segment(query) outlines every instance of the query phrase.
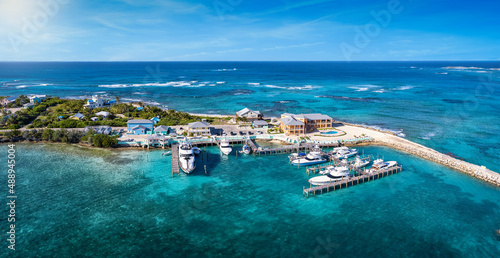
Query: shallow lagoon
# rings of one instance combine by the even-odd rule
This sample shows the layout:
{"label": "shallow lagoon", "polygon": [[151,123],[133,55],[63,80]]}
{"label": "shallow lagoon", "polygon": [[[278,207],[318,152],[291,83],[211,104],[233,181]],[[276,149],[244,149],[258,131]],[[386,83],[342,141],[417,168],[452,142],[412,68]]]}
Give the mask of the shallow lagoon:
{"label": "shallow lagoon", "polygon": [[[61,255],[112,256],[118,255],[183,257],[208,256],[261,256],[314,257],[323,255],[336,256],[420,256],[491,257],[500,255],[500,240],[494,233],[500,226],[500,190],[439,165],[383,147],[363,147],[364,153],[384,156],[388,160],[396,160],[403,164],[404,172],[383,179],[315,197],[304,198],[300,190],[308,184],[305,169],[290,166],[285,155],[259,156],[237,156],[220,157],[217,147],[208,148],[208,163],[198,163],[196,174],[172,177],[170,158],[161,156],[162,151],[120,150],[92,150],[80,147],[60,144],[19,144],[16,148],[18,210],[18,242],[16,255],[20,257]],[[6,153],[7,145],[0,145],[0,153]],[[0,184],[7,186],[6,177],[1,177]],[[6,155],[0,155],[0,162],[6,163]],[[208,175],[203,172],[203,165],[207,165]],[[142,180],[142,170],[147,178]],[[3,215],[8,212],[4,206]]]}

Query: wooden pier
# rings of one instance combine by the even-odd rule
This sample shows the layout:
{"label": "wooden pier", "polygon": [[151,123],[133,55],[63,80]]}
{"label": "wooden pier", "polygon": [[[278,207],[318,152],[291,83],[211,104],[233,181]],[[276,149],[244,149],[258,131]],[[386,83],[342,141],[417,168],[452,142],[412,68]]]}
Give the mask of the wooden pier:
{"label": "wooden pier", "polygon": [[383,170],[373,173],[369,173],[364,171],[360,173],[356,176],[341,181],[333,182],[328,184],[306,188],[303,188],[303,196],[307,197],[312,194],[313,195],[329,192],[331,188],[333,191],[344,188],[375,180],[383,177],[398,173],[402,171],[402,165],[397,166],[389,169]]}
{"label": "wooden pier", "polygon": [[174,176],[176,174],[180,174],[179,163],[179,158],[178,149],[179,145],[175,144],[173,145],[172,146],[172,156],[171,154],[172,160],[172,176]]}

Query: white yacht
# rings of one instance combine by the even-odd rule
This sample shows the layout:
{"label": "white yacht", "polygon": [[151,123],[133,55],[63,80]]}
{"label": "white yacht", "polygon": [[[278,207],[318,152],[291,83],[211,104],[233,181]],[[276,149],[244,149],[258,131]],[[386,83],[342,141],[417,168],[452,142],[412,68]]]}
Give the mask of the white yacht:
{"label": "white yacht", "polygon": [[348,179],[350,175],[349,173],[349,169],[348,168],[343,166],[339,167],[329,166],[326,171],[322,171],[325,175],[321,176],[314,177],[308,180],[311,184],[316,185],[323,185],[346,179]]}
{"label": "white yacht", "polygon": [[179,146],[179,158],[180,166],[183,171],[188,174],[192,172],[193,172],[196,167],[195,161],[195,157],[192,146],[189,142],[185,141],[186,142],[182,142]]}
{"label": "white yacht", "polygon": [[361,168],[367,166],[370,162],[368,160],[364,160],[364,161],[358,156],[357,155],[355,161],[353,165],[356,168]]}
{"label": "white yacht", "polygon": [[242,149],[242,152],[245,154],[249,154],[251,153],[251,149],[248,145],[244,145]]}
{"label": "white yacht", "polygon": [[293,165],[298,165],[302,166],[313,165],[327,162],[327,160],[323,157],[323,153],[321,149],[319,146],[315,146],[311,152],[304,156],[299,156],[299,153],[297,156],[292,162]]}
{"label": "white yacht", "polygon": [[381,159],[378,159],[374,161],[374,162],[371,169],[368,170],[369,173],[372,173],[387,169],[393,167],[397,165],[397,162],[395,161],[389,161],[385,162]]}
{"label": "white yacht", "polygon": [[232,148],[229,143],[227,139],[222,139],[220,142],[220,146],[219,144],[220,150],[223,154],[228,155],[232,152]]}
{"label": "white yacht", "polygon": [[356,149],[352,149],[346,148],[348,149],[342,149],[337,152],[338,153],[333,156],[337,159],[341,159],[346,158],[346,159],[353,156],[358,154],[358,151]]}

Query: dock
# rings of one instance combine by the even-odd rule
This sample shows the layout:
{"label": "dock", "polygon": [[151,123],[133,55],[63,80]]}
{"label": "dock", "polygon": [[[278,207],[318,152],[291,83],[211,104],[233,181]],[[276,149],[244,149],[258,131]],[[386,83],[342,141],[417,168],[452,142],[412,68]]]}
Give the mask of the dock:
{"label": "dock", "polygon": [[364,171],[355,176],[349,178],[341,181],[333,182],[328,184],[317,186],[311,186],[308,188],[303,187],[303,194],[305,197],[309,197],[309,195],[313,195],[325,193],[330,192],[331,188],[333,191],[371,181],[401,172],[402,170],[402,165],[399,165],[392,168],[384,170],[379,171],[375,173],[368,173]]}
{"label": "dock", "polygon": [[174,176],[176,174],[180,174],[179,163],[178,144],[174,144],[173,146],[172,144],[172,156],[171,154],[172,160],[172,176]]}

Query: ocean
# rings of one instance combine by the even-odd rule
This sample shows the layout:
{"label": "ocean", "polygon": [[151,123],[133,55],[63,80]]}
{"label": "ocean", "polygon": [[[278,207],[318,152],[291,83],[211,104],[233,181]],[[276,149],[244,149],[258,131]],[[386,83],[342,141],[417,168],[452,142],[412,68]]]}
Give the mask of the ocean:
{"label": "ocean", "polygon": [[[209,175],[205,175],[199,166],[196,175],[171,177],[169,159],[162,158],[159,151],[124,151],[88,150],[73,146],[20,144],[17,148],[19,211],[19,256],[59,254],[109,256],[118,254],[165,256],[269,256],[273,257],[364,256],[413,256],[494,257],[500,254],[500,242],[494,231],[500,228],[500,191],[484,183],[439,165],[390,149],[379,147],[364,147],[365,153],[384,155],[386,159],[396,160],[405,167],[402,173],[352,188],[307,199],[302,196],[302,186],[308,186],[306,171],[289,166],[285,155],[261,157],[218,157],[216,148],[208,148],[212,156],[207,164]],[[95,63],[73,62],[0,63],[0,95],[45,94],[67,98],[87,98],[96,93],[114,99],[116,95],[123,101],[138,101],[193,113],[232,114],[245,107],[258,110],[269,116],[278,116],[282,113],[325,113],[339,120],[391,130],[411,140],[499,172],[500,114],[500,62],[143,62]],[[0,163],[6,164],[7,145],[0,145]],[[1,185],[7,185],[7,176],[0,178]],[[147,179],[140,179],[144,170]]]}

